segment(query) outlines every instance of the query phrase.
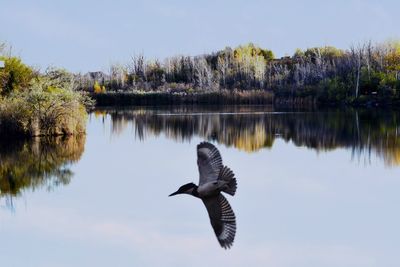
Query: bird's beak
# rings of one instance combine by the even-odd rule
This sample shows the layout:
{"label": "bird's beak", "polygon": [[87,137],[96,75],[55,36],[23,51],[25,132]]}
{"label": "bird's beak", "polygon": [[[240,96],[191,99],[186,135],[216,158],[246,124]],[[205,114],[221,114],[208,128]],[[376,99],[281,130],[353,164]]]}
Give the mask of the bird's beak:
{"label": "bird's beak", "polygon": [[176,195],[180,193],[181,192],[177,191],[169,195],[169,197],[172,196]]}

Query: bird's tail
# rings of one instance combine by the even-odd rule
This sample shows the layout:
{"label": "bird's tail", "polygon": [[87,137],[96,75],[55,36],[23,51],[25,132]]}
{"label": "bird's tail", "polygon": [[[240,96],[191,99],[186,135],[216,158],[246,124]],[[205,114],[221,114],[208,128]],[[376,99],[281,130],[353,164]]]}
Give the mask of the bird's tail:
{"label": "bird's tail", "polygon": [[227,182],[226,186],[222,191],[233,196],[234,196],[235,193],[237,188],[237,182],[233,172],[226,166],[224,166],[221,170],[219,174],[218,179]]}

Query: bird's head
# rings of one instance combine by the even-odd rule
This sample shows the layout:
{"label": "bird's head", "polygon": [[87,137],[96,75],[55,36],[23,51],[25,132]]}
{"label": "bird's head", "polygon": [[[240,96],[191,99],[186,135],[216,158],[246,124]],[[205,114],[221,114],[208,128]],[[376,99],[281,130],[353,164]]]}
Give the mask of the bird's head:
{"label": "bird's head", "polygon": [[197,187],[194,183],[189,183],[184,185],[183,185],[175,192],[169,195],[169,196],[173,196],[179,194],[189,194],[193,195],[194,189],[198,188]]}

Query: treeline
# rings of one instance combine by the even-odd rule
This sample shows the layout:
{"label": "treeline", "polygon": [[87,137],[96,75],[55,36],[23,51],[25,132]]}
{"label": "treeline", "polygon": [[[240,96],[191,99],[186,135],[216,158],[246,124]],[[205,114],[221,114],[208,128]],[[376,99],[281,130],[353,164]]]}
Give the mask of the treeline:
{"label": "treeline", "polygon": [[115,64],[111,66],[108,75],[101,72],[93,72],[79,76],[80,88],[84,90],[95,91],[101,93],[112,91],[125,92],[146,92],[191,93],[224,90],[232,91],[263,90],[272,91],[277,97],[293,97],[314,96],[323,101],[348,101],[368,96],[398,98],[400,86],[400,41],[389,41],[384,43],[376,44],[369,42],[352,47],[346,50],[338,49],[330,46],[310,48],[303,51],[299,49],[291,56],[276,59],[272,51],[260,48],[252,44],[241,46],[234,49],[228,47],[223,50],[214,53],[198,56],[177,56],[168,58],[162,62],[158,60],[146,60],[143,55],[135,56],[127,65]]}
{"label": "treeline", "polygon": [[[261,48],[251,44],[221,50],[214,53],[197,56],[175,56],[163,60],[148,60],[142,55],[134,56],[128,64],[112,64],[108,72],[91,72],[84,74],[76,74],[53,68],[41,73],[23,64],[20,59],[4,53],[5,47],[0,47],[0,60],[5,61],[5,67],[0,68],[0,95],[4,98],[15,96],[20,99],[27,96],[27,92],[45,92],[54,96],[54,92],[64,93],[81,91],[90,92],[100,105],[127,104],[203,104],[207,103],[222,104],[262,104],[269,103],[309,105],[319,103],[340,103],[361,104],[378,103],[400,104],[400,41],[390,41],[376,44],[368,42],[343,50],[328,46],[311,48],[304,50],[299,49],[291,56],[276,58],[271,50]],[[26,114],[20,114],[18,127],[23,128],[25,132],[35,132],[39,135],[50,133],[69,133],[73,127],[54,127],[55,123],[42,121],[41,125],[53,125],[44,131],[32,129],[39,129],[36,122],[32,123],[26,121]],[[1,113],[8,110],[14,110],[18,108],[3,105]],[[85,99],[77,97],[74,103],[84,103]],[[31,99],[25,98],[23,103],[29,103]],[[38,91],[31,88],[43,88]],[[62,99],[72,99],[70,96]],[[2,101],[12,103],[17,101]],[[34,95],[34,99],[41,99]]]}

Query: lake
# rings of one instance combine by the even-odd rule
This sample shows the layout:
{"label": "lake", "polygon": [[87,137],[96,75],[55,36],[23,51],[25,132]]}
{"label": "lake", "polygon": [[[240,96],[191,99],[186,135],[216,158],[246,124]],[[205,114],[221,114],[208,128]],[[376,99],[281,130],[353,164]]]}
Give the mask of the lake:
{"label": "lake", "polygon": [[[212,107],[181,107],[98,109],[90,114],[86,136],[17,142],[2,141],[0,147],[0,265],[9,267],[104,266],[326,266],[399,266],[400,234],[400,216],[396,207],[400,200],[400,113],[395,111],[338,109],[319,111],[283,111],[265,107],[232,106],[224,108]],[[235,241],[230,251],[220,247],[210,224],[207,212],[201,201],[188,195],[167,196],[189,181],[198,184],[198,171],[196,161],[196,145],[205,140],[215,144],[221,152],[224,163],[234,171],[238,182],[237,194],[233,197],[226,196],[236,214],[237,230]]]}

